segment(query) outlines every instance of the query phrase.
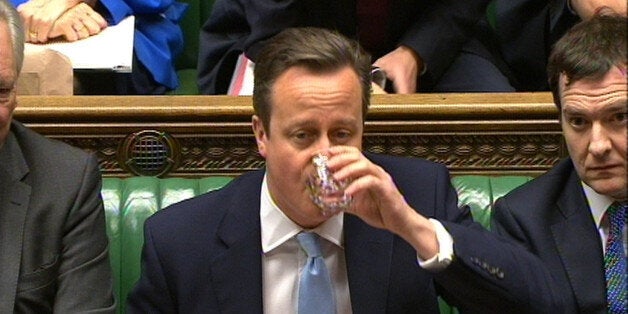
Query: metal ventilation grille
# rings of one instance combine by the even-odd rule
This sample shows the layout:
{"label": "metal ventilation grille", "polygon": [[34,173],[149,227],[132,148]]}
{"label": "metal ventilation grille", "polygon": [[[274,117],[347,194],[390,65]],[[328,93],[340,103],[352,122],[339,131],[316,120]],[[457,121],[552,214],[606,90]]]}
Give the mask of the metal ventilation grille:
{"label": "metal ventilation grille", "polygon": [[127,136],[120,146],[119,152],[120,164],[129,171],[137,175],[148,176],[161,176],[166,174],[175,166],[178,161],[179,153],[178,145],[175,140],[167,133],[154,130],[143,130]]}

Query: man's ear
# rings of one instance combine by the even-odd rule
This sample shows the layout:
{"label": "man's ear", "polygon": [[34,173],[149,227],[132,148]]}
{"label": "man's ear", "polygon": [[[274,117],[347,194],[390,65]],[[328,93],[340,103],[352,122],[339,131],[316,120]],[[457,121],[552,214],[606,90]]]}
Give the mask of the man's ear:
{"label": "man's ear", "polygon": [[258,151],[262,157],[266,158],[266,149],[267,133],[264,128],[263,124],[261,120],[258,116],[254,115],[253,114],[252,121],[252,129],[255,136],[258,149]]}

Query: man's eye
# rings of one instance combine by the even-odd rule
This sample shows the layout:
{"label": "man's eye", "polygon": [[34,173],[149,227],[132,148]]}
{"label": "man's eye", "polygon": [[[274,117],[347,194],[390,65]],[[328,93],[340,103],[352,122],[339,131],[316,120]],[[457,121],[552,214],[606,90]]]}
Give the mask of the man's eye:
{"label": "man's eye", "polygon": [[585,119],[581,117],[572,117],[568,119],[569,124],[574,127],[576,128],[580,128],[584,127],[587,123],[586,119]]}
{"label": "man's eye", "polygon": [[15,89],[13,88],[2,88],[4,89],[0,89],[0,102],[7,102],[12,99],[11,98],[12,94]]}
{"label": "man's eye", "polygon": [[351,137],[351,132],[347,131],[337,131],[335,137],[336,135],[336,138],[343,140],[347,139]]}
{"label": "man's eye", "polygon": [[612,116],[612,120],[615,122],[622,123],[626,123],[628,120],[628,113],[624,112],[622,113],[617,113]]}
{"label": "man's eye", "polygon": [[295,134],[294,133],[294,137],[298,139],[306,139],[308,137],[308,133],[304,132],[299,132]]}
{"label": "man's eye", "polygon": [[6,97],[10,96],[10,95],[13,90],[13,88],[0,88],[0,97]]}
{"label": "man's eye", "polygon": [[305,131],[300,131],[292,134],[292,138],[296,141],[301,142],[306,142],[312,139],[314,135],[313,134],[313,133]]}

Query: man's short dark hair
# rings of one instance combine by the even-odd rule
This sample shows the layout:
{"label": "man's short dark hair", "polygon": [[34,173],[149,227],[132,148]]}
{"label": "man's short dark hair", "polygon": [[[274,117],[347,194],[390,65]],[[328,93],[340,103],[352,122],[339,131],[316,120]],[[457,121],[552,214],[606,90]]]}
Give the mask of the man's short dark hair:
{"label": "man's short dark hair", "polygon": [[627,36],[628,20],[625,16],[613,15],[598,16],[588,20],[578,23],[567,32],[555,45],[549,59],[547,68],[549,83],[556,106],[561,109],[560,75],[565,75],[567,85],[584,78],[595,79],[600,79],[615,66],[626,68],[627,62]]}
{"label": "man's short dark hair", "polygon": [[306,28],[290,28],[283,31],[269,40],[261,50],[255,65],[254,74],[254,81],[253,104],[256,115],[260,118],[267,133],[269,132],[271,109],[272,89],[278,77],[291,67],[302,66],[315,73],[326,73],[336,71],[348,66],[354,70],[359,78],[362,89],[362,106],[363,118],[365,117],[370,103],[371,85],[371,62],[370,57],[359,45],[356,41],[348,39],[339,33],[324,29],[308,27]]}

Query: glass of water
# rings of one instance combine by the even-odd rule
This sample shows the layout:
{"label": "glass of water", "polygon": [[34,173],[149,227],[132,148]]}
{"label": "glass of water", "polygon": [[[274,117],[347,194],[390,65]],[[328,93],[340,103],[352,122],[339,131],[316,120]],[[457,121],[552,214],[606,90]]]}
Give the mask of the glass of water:
{"label": "glass of water", "polygon": [[306,184],[309,190],[311,199],[321,210],[324,215],[333,215],[340,211],[345,210],[351,205],[352,198],[345,194],[344,190],[348,182],[334,179],[327,165],[328,156],[319,153],[312,158],[312,163],[313,167],[308,167],[308,172]]}

